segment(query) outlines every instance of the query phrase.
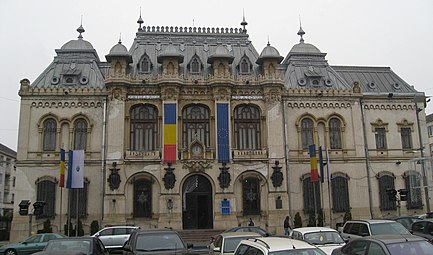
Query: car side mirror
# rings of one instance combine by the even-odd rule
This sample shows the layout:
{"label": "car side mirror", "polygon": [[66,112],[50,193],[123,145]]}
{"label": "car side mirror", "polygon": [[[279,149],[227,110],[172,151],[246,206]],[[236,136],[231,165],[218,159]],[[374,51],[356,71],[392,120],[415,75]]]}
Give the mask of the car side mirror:
{"label": "car side mirror", "polygon": [[126,251],[131,251],[131,247],[130,247],[129,243],[125,243],[124,247],[123,245],[123,250]]}
{"label": "car side mirror", "polygon": [[187,243],[187,249],[193,248],[193,244],[191,243]]}
{"label": "car side mirror", "polygon": [[213,249],[214,253],[220,253],[221,251],[221,247],[216,247]]}

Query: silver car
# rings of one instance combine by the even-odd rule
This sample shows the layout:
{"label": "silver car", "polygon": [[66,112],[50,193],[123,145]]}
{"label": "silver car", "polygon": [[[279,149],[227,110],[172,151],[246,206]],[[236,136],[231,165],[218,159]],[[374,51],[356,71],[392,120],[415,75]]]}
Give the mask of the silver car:
{"label": "silver car", "polygon": [[107,250],[122,250],[124,245],[127,241],[128,240],[131,233],[135,230],[139,229],[139,227],[135,226],[110,226],[102,229],[94,234],[93,236],[98,237],[102,242]]}

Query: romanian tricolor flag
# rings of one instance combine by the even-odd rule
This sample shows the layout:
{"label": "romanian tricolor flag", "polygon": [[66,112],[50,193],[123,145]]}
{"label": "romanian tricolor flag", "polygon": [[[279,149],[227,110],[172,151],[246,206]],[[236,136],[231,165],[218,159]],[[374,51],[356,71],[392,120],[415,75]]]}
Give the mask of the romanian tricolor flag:
{"label": "romanian tricolor flag", "polygon": [[166,103],[168,104],[164,104],[164,164],[170,162],[174,164],[176,161],[176,104],[172,103]]}
{"label": "romanian tricolor flag", "polygon": [[65,182],[65,151],[64,149],[60,149],[60,176],[59,187],[62,187],[63,189]]}
{"label": "romanian tricolor flag", "polygon": [[318,182],[318,174],[317,159],[315,146],[314,144],[309,146],[310,158],[311,174],[310,181],[313,182]]}

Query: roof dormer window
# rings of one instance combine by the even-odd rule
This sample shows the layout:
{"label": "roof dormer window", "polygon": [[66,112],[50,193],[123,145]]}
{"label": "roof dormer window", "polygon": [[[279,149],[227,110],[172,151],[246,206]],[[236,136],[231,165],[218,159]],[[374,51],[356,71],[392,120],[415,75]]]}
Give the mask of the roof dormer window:
{"label": "roof dormer window", "polygon": [[251,70],[251,64],[247,57],[243,57],[245,58],[242,58],[240,62],[239,67],[240,74],[249,74]]}
{"label": "roof dormer window", "polygon": [[74,85],[76,82],[76,76],[66,75],[64,76],[63,77],[63,81],[65,85]]}
{"label": "roof dormer window", "polygon": [[138,64],[138,71],[141,73],[150,73],[151,71],[151,67],[152,65],[150,60],[148,56],[145,54],[142,58]]}
{"label": "roof dormer window", "polygon": [[197,56],[194,56],[190,62],[189,66],[189,70],[191,74],[197,74],[201,73],[201,62]]}

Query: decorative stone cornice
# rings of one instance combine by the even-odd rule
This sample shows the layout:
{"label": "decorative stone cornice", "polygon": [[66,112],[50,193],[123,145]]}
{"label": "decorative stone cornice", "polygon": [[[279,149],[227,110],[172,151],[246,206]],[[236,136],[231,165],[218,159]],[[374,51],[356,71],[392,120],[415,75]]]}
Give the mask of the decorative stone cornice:
{"label": "decorative stone cornice", "polygon": [[191,171],[197,172],[198,171],[203,171],[212,167],[211,162],[213,161],[207,160],[187,160],[183,161],[183,165],[182,168],[184,169],[188,169]]}
{"label": "decorative stone cornice", "polygon": [[50,101],[44,100],[38,101],[34,101],[31,103],[31,107],[38,108],[101,108],[102,106],[102,102],[91,100],[90,99],[86,101],[80,100],[73,100],[63,101],[65,100],[60,101],[54,100]]}
{"label": "decorative stone cornice", "polygon": [[343,102],[295,102],[291,101],[287,103],[287,106],[290,108],[317,108],[321,109],[326,108],[338,109],[345,108],[351,108],[352,106],[352,104],[348,102],[347,103]]}
{"label": "decorative stone cornice", "polygon": [[415,111],[414,105],[410,103],[399,103],[401,104],[393,103],[365,103],[364,105],[364,109],[369,110],[396,110],[400,111],[401,110],[406,110]]}

